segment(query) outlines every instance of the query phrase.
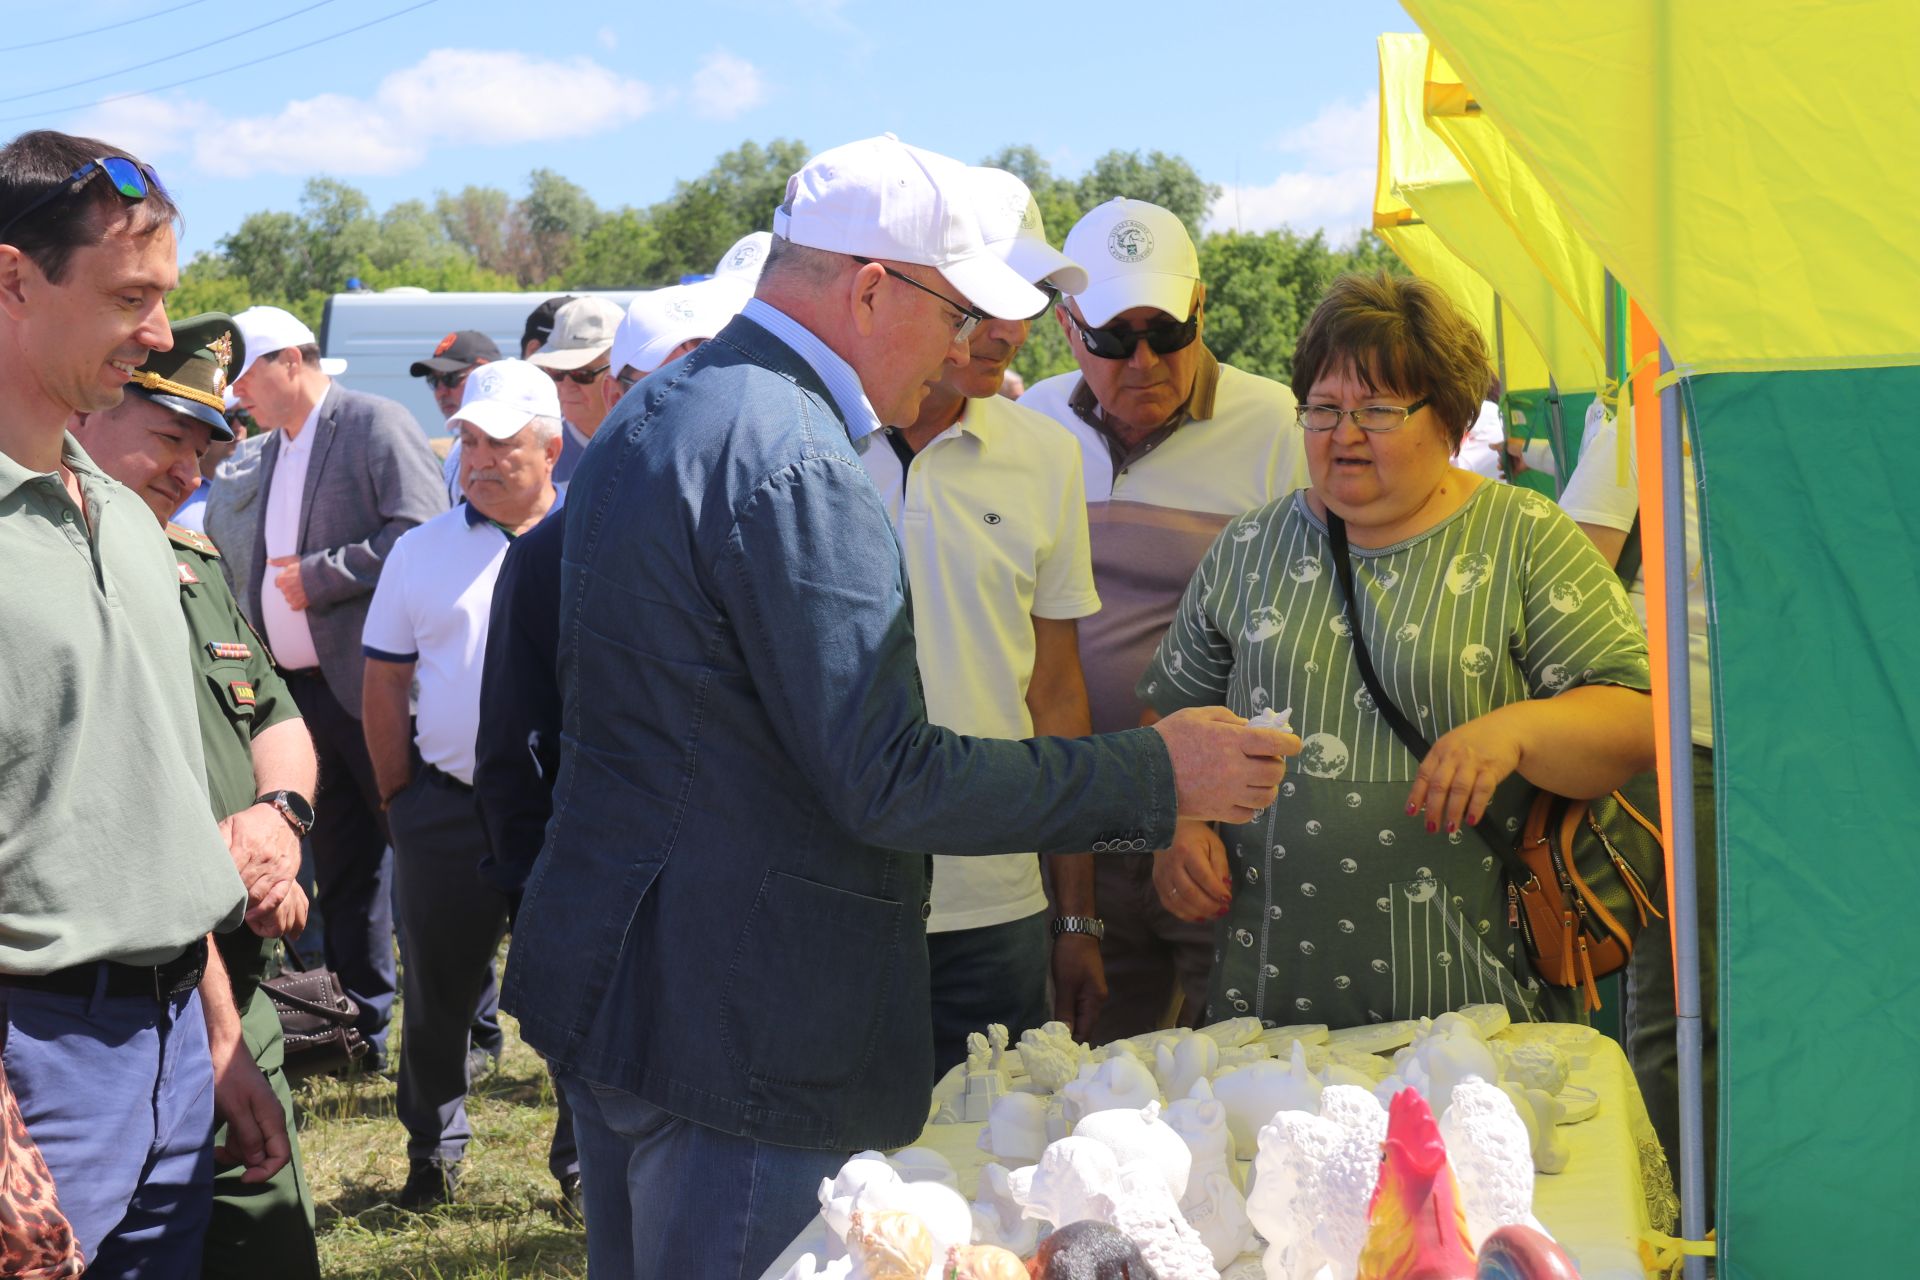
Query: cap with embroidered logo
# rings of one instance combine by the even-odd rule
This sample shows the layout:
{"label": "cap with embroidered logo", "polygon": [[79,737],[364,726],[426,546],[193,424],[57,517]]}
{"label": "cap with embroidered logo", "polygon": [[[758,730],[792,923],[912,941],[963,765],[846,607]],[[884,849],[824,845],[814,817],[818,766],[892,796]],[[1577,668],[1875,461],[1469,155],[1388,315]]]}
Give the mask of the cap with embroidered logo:
{"label": "cap with embroidered logo", "polygon": [[500,359],[501,353],[495,342],[482,331],[467,330],[449,333],[437,344],[431,357],[412,363],[409,372],[411,377],[425,377],[431,374],[447,374],[470,368],[476,365]]}
{"label": "cap with embroidered logo", "polygon": [[1039,207],[1027,185],[1013,173],[997,168],[975,166],[968,170],[985,243],[1030,283],[1047,284],[1071,295],[1087,288],[1087,270],[1048,243]]}
{"label": "cap with embroidered logo", "polygon": [[1183,322],[1189,315],[1199,271],[1197,254],[1185,225],[1169,210],[1147,202],[1117,196],[1085,214],[1067,235],[1064,253],[1087,270],[1088,282],[1082,290],[1068,290],[1088,326],[1102,327],[1123,311],[1148,306]]}
{"label": "cap with embroidered logo", "polygon": [[752,295],[752,286],[739,276],[716,276],[707,280],[648,291],[633,299],[617,329],[609,356],[609,367],[616,377],[629,367],[644,375],[661,366],[672,351],[689,340],[713,338],[740,310]]}
{"label": "cap with embroidered logo", "polygon": [[533,417],[561,418],[561,410],[555,383],[547,373],[526,360],[505,359],[476,366],[463,384],[460,408],[448,418],[449,424],[467,423],[494,440],[508,440],[527,427]]}

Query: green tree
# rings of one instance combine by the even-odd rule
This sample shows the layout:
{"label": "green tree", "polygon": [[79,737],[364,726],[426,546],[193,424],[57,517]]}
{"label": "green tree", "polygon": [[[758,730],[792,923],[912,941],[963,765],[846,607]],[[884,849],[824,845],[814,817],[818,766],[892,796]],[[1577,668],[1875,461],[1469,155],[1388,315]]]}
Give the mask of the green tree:
{"label": "green tree", "polygon": [[1116,196],[1149,202],[1167,209],[1181,219],[1197,244],[1208,212],[1221,188],[1203,180],[1185,159],[1155,150],[1143,158],[1140,153],[1115,150],[1100,156],[1078,183],[1079,205],[1084,212]]}
{"label": "green tree", "polygon": [[438,271],[472,261],[471,256],[449,236],[441,220],[423,200],[410,200],[397,203],[380,215],[376,235],[367,257],[370,267],[384,272],[409,268]]}
{"label": "green tree", "polygon": [[529,193],[515,205],[509,220],[508,247],[519,279],[528,286],[557,277],[568,267],[579,244],[587,238],[605,217],[583,187],[548,169],[537,169],[529,177]]}
{"label": "green tree", "polygon": [[770,229],[774,212],[784,198],[788,179],[803,166],[809,155],[804,142],[779,138],[763,147],[751,140],[719,157],[705,175],[677,183],[674,194],[650,210],[659,252],[658,282],[669,283],[684,275],[710,273],[726,249],[748,232]]}
{"label": "green tree", "polygon": [[483,269],[505,273],[512,269],[506,247],[513,201],[507,192],[499,188],[469,186],[454,194],[438,192],[433,210],[449,240],[464,250]]}
{"label": "green tree", "polygon": [[550,283],[555,289],[570,290],[646,288],[664,283],[658,235],[647,213],[627,208],[603,221],[579,246],[566,270]]}

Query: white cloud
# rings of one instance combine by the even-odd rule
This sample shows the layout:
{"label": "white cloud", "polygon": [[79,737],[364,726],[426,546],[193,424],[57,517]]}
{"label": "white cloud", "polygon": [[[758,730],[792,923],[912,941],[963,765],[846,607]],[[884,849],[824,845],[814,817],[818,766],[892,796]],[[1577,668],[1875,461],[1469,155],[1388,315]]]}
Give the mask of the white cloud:
{"label": "white cloud", "polygon": [[618,47],[619,39],[618,35],[611,26],[602,26],[596,31],[595,38],[596,42],[602,49],[611,52]]}
{"label": "white cloud", "polygon": [[1371,221],[1378,141],[1378,96],[1359,104],[1337,102],[1326,106],[1311,122],[1288,131],[1275,140],[1274,147],[1297,157],[1301,167],[1279,175],[1269,183],[1225,187],[1209,213],[1207,229],[1260,231],[1286,227],[1304,233],[1322,229],[1334,243],[1344,242]]}
{"label": "white cloud", "polygon": [[695,112],[703,118],[729,121],[760,104],[765,98],[765,86],[759,70],[751,63],[720,49],[708,54],[693,77],[690,96]]}
{"label": "white cloud", "polygon": [[621,76],[589,58],[547,59],[512,51],[441,49],[385,77],[368,99],[332,94],[293,101],[272,115],[226,119],[202,103],[181,99],[136,98],[98,108],[85,123],[145,155],[191,150],[196,166],[209,173],[236,178],[264,172],[303,175],[321,171],[347,176],[403,172],[421,163],[434,144],[499,145],[589,136],[629,123],[656,109],[661,97],[645,83]]}

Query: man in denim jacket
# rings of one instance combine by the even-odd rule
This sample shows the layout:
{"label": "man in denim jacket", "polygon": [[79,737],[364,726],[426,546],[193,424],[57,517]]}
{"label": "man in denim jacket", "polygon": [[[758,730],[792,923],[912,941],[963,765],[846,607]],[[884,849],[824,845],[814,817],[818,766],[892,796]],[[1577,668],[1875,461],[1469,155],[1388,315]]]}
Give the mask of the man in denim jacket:
{"label": "man in denim jacket", "polygon": [[1298,740],[1211,708],[1103,738],[1010,742],[966,737],[926,724],[902,566],[888,517],[850,442],[886,423],[912,422],[929,383],[962,359],[981,312],[1012,319],[1039,311],[1044,297],[983,246],[960,163],[881,137],[820,154],[790,181],[756,299],[710,343],[643,380],[620,404],[580,463],[566,511],[559,666],[564,744],[546,845],[529,882],[509,968],[506,1000],[529,1042],[552,1060],[575,1107],[594,1274],[671,1278],[757,1275],[813,1215],[817,1185],[857,1149],[909,1144],[925,1122],[931,1062],[927,969],[928,855],[1034,850],[1144,851],[1168,844],[1176,813],[1242,822],[1270,802]]}

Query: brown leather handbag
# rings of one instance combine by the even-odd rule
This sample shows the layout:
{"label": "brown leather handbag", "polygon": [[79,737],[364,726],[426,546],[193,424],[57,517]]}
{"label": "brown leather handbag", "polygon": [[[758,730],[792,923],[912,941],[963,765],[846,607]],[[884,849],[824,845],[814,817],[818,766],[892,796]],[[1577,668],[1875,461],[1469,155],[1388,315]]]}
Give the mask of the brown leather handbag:
{"label": "brown leather handbag", "polygon": [[48,1280],[79,1276],[84,1268],[81,1250],[59,1205],[54,1182],[47,1164],[29,1134],[16,1099],[0,1065],[0,1276]]}
{"label": "brown leather handbag", "polygon": [[285,1047],[284,1071],[290,1081],[314,1075],[345,1070],[368,1054],[368,1044],[354,1024],[359,1012],[357,1004],[348,996],[339,977],[328,968],[303,968],[293,947],[282,950],[284,961],[292,968],[262,982],[280,1020]]}

